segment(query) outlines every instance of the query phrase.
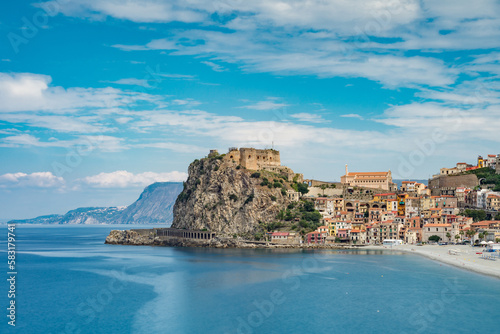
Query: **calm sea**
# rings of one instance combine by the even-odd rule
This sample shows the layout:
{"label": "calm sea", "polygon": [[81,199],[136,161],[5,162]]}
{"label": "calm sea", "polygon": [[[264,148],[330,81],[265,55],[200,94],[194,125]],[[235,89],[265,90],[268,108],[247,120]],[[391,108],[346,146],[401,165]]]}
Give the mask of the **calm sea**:
{"label": "calm sea", "polygon": [[[17,226],[16,330],[7,325],[8,287],[5,278],[0,286],[3,309],[0,333],[278,333],[457,333],[498,332],[500,309],[500,280],[439,264],[415,255],[391,254],[369,251],[343,251],[226,250],[104,245],[105,237],[114,226]],[[2,226],[1,250],[3,277],[7,277],[6,226]]]}

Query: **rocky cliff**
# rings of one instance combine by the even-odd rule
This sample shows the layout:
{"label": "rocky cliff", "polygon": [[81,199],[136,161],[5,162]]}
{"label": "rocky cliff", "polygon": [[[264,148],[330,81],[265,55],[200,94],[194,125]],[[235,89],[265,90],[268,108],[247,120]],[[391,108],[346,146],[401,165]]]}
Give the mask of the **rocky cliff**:
{"label": "rocky cliff", "polygon": [[286,193],[287,190],[292,189],[290,182],[278,174],[266,171],[252,171],[225,160],[221,155],[194,161],[188,168],[189,176],[174,206],[174,219],[172,227],[199,230],[206,229],[217,233],[221,236],[237,235],[249,237],[255,233],[263,231],[263,225],[276,219],[279,212],[285,209],[290,202]]}
{"label": "rocky cliff", "polygon": [[172,222],[173,216],[173,207],[177,197],[183,188],[182,183],[175,182],[158,182],[146,187],[139,197],[139,199],[125,209],[117,218],[115,222],[123,224],[167,224]]}

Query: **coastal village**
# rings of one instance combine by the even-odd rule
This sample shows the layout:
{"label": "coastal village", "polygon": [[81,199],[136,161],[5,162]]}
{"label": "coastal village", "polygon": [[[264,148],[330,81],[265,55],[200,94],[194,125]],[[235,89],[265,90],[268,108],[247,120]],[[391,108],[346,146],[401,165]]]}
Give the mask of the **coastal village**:
{"label": "coastal village", "polygon": [[232,147],[224,155],[213,149],[205,158],[195,160],[189,167],[189,177],[174,206],[174,220],[171,227],[133,230],[130,236],[127,231],[118,231],[107,239],[107,243],[130,244],[152,244],[181,246],[226,247],[353,247],[372,245],[472,244],[480,246],[498,247],[500,243],[500,154],[481,156],[473,163],[458,162],[455,167],[444,167],[425,184],[414,180],[401,181],[399,186],[393,180],[391,171],[351,171],[345,164],[345,174],[340,177],[340,182],[331,182],[309,179],[281,164],[280,152],[273,149],[240,148]]}
{"label": "coastal village", "polygon": [[[345,165],[345,173],[338,183],[313,180],[300,180],[309,187],[305,194],[289,190],[288,196],[295,201],[313,201],[315,209],[321,214],[321,225],[316,230],[303,235],[292,230],[280,229],[268,232],[267,239],[273,243],[284,244],[347,244],[354,245],[444,243],[469,243],[484,245],[500,242],[500,188],[493,180],[500,175],[500,154],[485,157],[479,156],[475,164],[459,162],[453,168],[443,168],[429,180],[428,185],[415,181],[402,181],[400,188],[393,182],[391,171],[383,172],[352,172]],[[494,177],[477,178],[484,174]],[[272,168],[277,168],[276,162]],[[267,165],[259,168],[266,169]]]}

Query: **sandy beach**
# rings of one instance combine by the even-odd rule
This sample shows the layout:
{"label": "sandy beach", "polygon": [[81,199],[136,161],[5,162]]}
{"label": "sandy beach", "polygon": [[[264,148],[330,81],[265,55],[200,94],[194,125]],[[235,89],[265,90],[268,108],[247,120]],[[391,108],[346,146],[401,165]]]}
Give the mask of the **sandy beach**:
{"label": "sandy beach", "polygon": [[[437,245],[426,245],[422,246],[410,245],[399,245],[394,247],[382,246],[367,246],[365,249],[396,251],[401,251],[421,255],[433,260],[437,261],[475,272],[500,278],[500,260],[498,252],[494,253],[483,252],[483,248],[479,247],[472,248],[470,245],[445,245],[441,246]],[[497,261],[480,258],[484,255],[489,256],[494,255]],[[484,253],[482,254],[475,254],[477,253]]]}

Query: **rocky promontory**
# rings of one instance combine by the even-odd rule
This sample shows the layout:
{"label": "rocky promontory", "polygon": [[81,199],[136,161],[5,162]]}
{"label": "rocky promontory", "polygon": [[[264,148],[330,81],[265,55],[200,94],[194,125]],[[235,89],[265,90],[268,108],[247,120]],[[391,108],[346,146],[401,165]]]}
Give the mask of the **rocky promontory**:
{"label": "rocky promontory", "polygon": [[223,155],[213,155],[196,161],[190,164],[188,171],[189,175],[183,190],[178,197],[174,206],[174,219],[172,224],[173,228],[193,230],[206,230],[215,232],[220,236],[231,236],[236,235],[249,237],[262,230],[264,224],[274,221],[280,212],[286,209],[291,202],[288,193],[294,191],[294,181],[277,170],[276,172],[263,169],[255,170],[248,169]]}

